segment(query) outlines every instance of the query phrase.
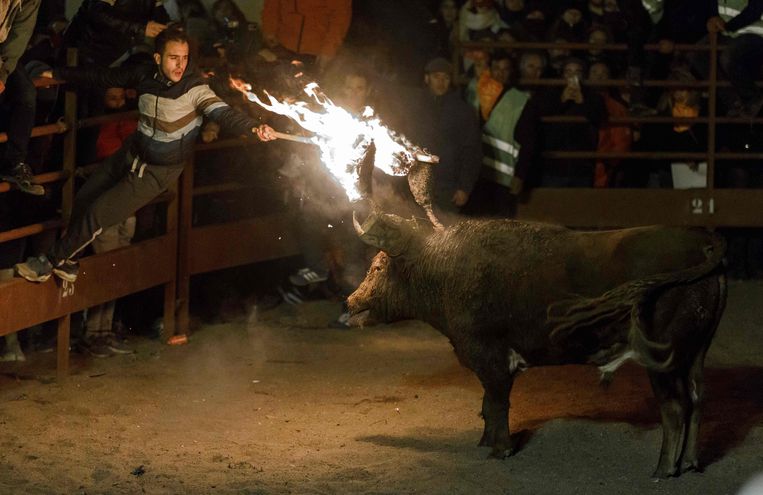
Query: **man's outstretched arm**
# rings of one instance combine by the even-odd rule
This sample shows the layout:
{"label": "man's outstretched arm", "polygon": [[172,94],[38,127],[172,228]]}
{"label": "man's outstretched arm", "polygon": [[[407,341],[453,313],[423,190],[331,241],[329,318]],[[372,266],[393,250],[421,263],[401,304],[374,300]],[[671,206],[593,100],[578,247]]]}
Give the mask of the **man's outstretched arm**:
{"label": "man's outstretched arm", "polygon": [[262,141],[270,141],[276,139],[272,128],[253,119],[234,109],[215,94],[209,86],[200,86],[195,92],[195,107],[207,117],[217,123],[224,129],[230,133],[236,135],[243,135],[254,134]]}
{"label": "man's outstretched arm", "polygon": [[65,81],[73,85],[100,88],[120,87],[125,88],[135,88],[140,81],[145,77],[150,75],[151,69],[147,66],[143,67],[139,66],[129,66],[127,67],[108,68],[94,67],[87,68],[71,67],[65,67],[43,72],[40,76]]}

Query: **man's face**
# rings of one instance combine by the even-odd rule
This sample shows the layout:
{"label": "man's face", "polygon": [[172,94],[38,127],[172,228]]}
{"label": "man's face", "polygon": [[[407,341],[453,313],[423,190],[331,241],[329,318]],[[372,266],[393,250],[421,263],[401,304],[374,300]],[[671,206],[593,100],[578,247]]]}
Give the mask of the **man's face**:
{"label": "man's face", "polygon": [[506,85],[511,75],[511,70],[512,68],[510,60],[506,59],[496,59],[491,64],[491,76],[496,80],[502,84]]}
{"label": "man's face", "polygon": [[564,79],[569,80],[572,78],[576,78],[579,80],[581,80],[583,76],[583,67],[579,63],[573,62],[565,64],[562,73]]}
{"label": "man's face", "polygon": [[370,89],[366,78],[358,75],[350,75],[345,78],[341,93],[344,106],[354,112],[360,112],[366,105],[367,98],[369,94]]}
{"label": "man's face", "polygon": [[125,104],[126,97],[124,88],[117,88],[115,87],[107,89],[104,98],[104,103],[105,107],[109,109],[114,110],[122,108]]}
{"label": "man's face", "polygon": [[441,96],[447,93],[450,87],[451,77],[449,73],[443,72],[433,72],[425,75],[425,81],[432,94],[436,96]]}
{"label": "man's face", "polygon": [[521,12],[524,8],[524,0],[505,0],[504,4],[507,9],[512,12]]}
{"label": "man's face", "polygon": [[443,0],[440,5],[440,12],[443,19],[447,22],[453,22],[457,19],[458,15],[458,8],[454,0]]}
{"label": "man's face", "polygon": [[540,56],[536,55],[528,55],[524,61],[521,68],[521,77],[525,79],[540,79],[543,69],[543,61]]}
{"label": "man's face", "polygon": [[156,53],[154,55],[155,60],[164,76],[171,81],[176,83],[182,78],[188,64],[189,56],[189,47],[188,43],[181,41],[168,41],[162,54]]}
{"label": "man's face", "polygon": [[593,81],[602,82],[608,80],[610,76],[610,72],[608,66],[602,63],[594,63],[589,70],[589,79]]}

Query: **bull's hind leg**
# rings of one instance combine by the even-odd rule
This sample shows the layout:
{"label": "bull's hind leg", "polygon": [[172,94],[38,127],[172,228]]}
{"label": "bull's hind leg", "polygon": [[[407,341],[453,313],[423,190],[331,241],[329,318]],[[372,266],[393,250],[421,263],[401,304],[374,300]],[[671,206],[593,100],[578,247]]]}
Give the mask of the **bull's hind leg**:
{"label": "bull's hind leg", "polygon": [[689,397],[691,404],[691,410],[688,422],[686,426],[686,439],[681,462],[681,471],[700,471],[698,456],[698,442],[699,426],[701,419],[701,405],[704,395],[704,380],[703,376],[704,360],[704,351],[702,355],[697,357],[689,371],[687,383]]}
{"label": "bull's hind leg", "polygon": [[510,402],[509,398],[513,381],[509,376],[507,380],[483,381],[484,393],[482,407],[482,414],[485,426],[479,445],[493,447],[489,456],[497,458],[504,458],[514,454],[514,446],[510,437],[508,418]]}
{"label": "bull's hind leg", "polygon": [[687,421],[690,411],[690,406],[686,386],[685,373],[679,372],[662,373],[650,370],[648,372],[654,393],[660,406],[663,439],[658,464],[652,477],[659,478],[665,478],[680,475],[680,460],[686,438]]}
{"label": "bull's hind leg", "polygon": [[[701,419],[701,409],[704,398],[704,360],[710,344],[720,322],[726,303],[726,278],[722,275],[717,278],[717,285],[718,293],[713,295],[716,308],[714,315],[714,320],[708,330],[705,345],[701,348],[690,367],[687,379],[688,393],[692,408],[687,427],[687,436],[683,453],[681,467],[683,472],[701,470],[698,457],[698,443],[699,427]],[[707,307],[712,307],[712,304],[708,301]]]}

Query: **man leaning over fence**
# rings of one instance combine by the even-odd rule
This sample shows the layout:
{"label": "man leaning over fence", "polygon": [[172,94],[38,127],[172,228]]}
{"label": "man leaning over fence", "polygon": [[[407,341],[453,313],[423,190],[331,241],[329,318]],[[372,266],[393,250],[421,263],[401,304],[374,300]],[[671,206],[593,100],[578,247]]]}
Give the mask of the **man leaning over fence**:
{"label": "man leaning over fence", "polygon": [[202,77],[194,73],[186,73],[189,59],[189,38],[180,27],[169,27],[156,38],[155,66],[149,65],[110,69],[59,69],[42,75],[59,78],[78,85],[135,88],[139,94],[139,122],[137,132],[90,177],[77,194],[68,228],[64,236],[57,241],[48,254],[30,258],[15,266],[17,274],[30,281],[41,282],[47,280],[52,273],[69,282],[75,282],[78,272],[77,257],[103,230],[124,220],[162,193],[180,176],[187,158],[191,155],[204,116],[218,122],[224,128],[236,134],[254,133],[262,142],[275,139],[272,129],[232,109],[213,92]]}

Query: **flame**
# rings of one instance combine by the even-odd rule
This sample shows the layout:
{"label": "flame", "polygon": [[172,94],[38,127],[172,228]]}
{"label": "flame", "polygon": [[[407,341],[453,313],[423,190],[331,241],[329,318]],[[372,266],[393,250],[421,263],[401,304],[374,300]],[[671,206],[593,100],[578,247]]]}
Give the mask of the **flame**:
{"label": "flame", "polygon": [[374,166],[389,175],[406,175],[419,156],[428,156],[425,152],[411,143],[403,136],[396,133],[383,125],[371,107],[366,107],[359,118],[333,103],[320,89],[317,83],[310,83],[304,87],[304,92],[322,111],[313,111],[309,102],[299,101],[292,103],[280,101],[265,91],[267,102],[261,100],[252,90],[252,86],[244,81],[231,78],[231,86],[240,91],[251,101],[272,112],[289,117],[304,129],[314,134],[309,141],[319,146],[321,154],[321,161],[335,179],[344,189],[349,199],[354,202],[362,197],[359,188],[359,166],[372,142],[376,148]]}

